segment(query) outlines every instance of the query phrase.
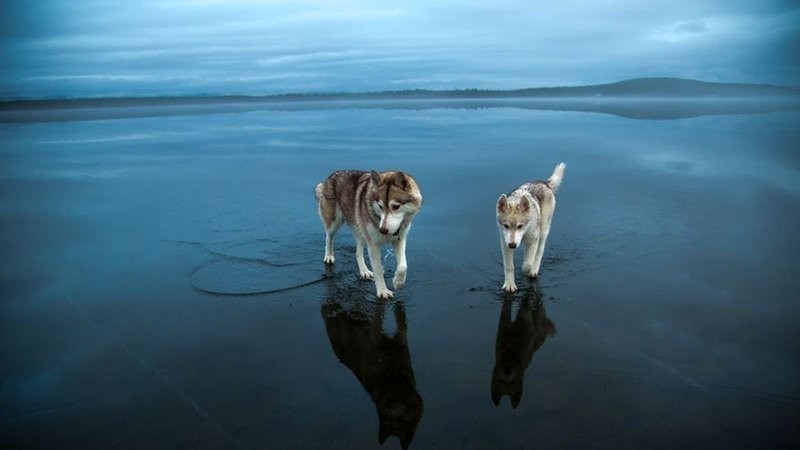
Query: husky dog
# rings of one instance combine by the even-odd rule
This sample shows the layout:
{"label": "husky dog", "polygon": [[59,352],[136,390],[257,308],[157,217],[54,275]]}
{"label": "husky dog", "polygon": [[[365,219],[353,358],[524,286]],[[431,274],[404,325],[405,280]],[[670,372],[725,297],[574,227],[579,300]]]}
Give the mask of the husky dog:
{"label": "husky dog", "polygon": [[523,241],[526,245],[522,268],[522,273],[535,278],[538,274],[556,203],[555,193],[562,181],[566,165],[559,162],[549,180],[525,183],[507,196],[504,194],[499,197],[496,207],[496,215],[499,229],[504,268],[504,283],[502,287],[506,292],[515,292],[517,288],[515,281],[513,251]]}
{"label": "husky dog", "polygon": [[[374,279],[378,298],[393,298],[393,292],[387,288],[381,261],[381,246],[391,242],[395,252],[397,264],[392,286],[397,290],[405,284],[407,270],[406,253],[406,237],[413,219],[422,207],[422,195],[414,179],[402,171],[388,171],[380,173],[373,171],[344,170],[334,172],[323,182],[316,186],[315,192],[318,203],[318,211],[326,233],[324,263],[333,264],[335,260],[333,252],[333,236],[345,220],[356,238],[356,259],[361,279]],[[372,271],[367,268],[363,254],[365,243],[368,249]]]}

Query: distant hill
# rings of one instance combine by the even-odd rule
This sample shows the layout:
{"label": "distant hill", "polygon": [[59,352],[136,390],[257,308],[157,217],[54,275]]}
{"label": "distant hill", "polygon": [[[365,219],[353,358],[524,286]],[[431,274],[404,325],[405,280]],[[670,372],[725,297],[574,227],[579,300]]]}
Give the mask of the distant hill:
{"label": "distant hill", "polygon": [[622,98],[626,97],[647,98],[717,98],[721,97],[734,98],[800,96],[800,89],[759,84],[719,83],[676,78],[638,78],[607,84],[565,87],[547,87],[510,90],[470,89],[446,90],[426,90],[422,89],[357,93],[289,94],[273,96],[277,98],[290,99],[400,99],[489,98],[588,98],[605,97]]}
{"label": "distant hill", "polygon": [[758,84],[724,83],[708,82],[676,78],[638,78],[607,84],[570,87],[537,88],[512,91],[521,96],[529,97],[592,97],[599,96],[622,97],[656,97],[660,98],[671,97],[760,97],[795,95],[800,95],[800,89]]}

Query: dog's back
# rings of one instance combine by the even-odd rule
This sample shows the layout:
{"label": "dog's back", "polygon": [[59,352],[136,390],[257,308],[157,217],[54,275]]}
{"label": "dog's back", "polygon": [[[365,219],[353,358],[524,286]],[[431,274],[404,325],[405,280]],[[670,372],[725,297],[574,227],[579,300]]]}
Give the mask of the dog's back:
{"label": "dog's back", "polygon": [[355,216],[359,199],[359,193],[363,193],[364,187],[369,181],[369,173],[361,170],[339,170],[329,175],[327,179],[316,186],[315,191],[315,196],[321,207],[321,214],[327,222],[332,223],[338,214],[343,215],[349,226],[355,224]]}
{"label": "dog's back", "polygon": [[523,184],[519,189],[527,192],[536,200],[542,209],[552,209],[555,205],[555,194],[562,182],[566,165],[560,162],[555,168],[553,173],[549,179]]}

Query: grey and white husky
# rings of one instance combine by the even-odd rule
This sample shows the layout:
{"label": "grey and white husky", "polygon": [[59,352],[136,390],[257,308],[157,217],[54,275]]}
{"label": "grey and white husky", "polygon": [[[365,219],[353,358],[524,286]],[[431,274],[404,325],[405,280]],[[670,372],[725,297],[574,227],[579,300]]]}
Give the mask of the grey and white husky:
{"label": "grey and white husky", "polygon": [[[387,288],[381,261],[381,246],[391,242],[396,256],[396,269],[392,286],[397,290],[405,284],[407,268],[406,255],[406,238],[413,218],[421,210],[422,196],[417,184],[409,174],[399,171],[388,171],[380,173],[375,171],[341,170],[333,173],[315,188],[319,214],[326,232],[324,263],[334,265],[333,237],[343,222],[347,222],[356,239],[356,258],[361,279],[374,278],[378,298],[393,298],[393,292]],[[372,271],[366,267],[362,249],[367,245]]]}
{"label": "grey and white husky", "polygon": [[556,204],[555,192],[561,184],[566,166],[564,163],[559,163],[548,180],[525,183],[508,195],[500,195],[496,205],[496,216],[499,229],[504,268],[504,283],[502,287],[506,292],[515,292],[517,288],[515,280],[513,250],[524,241],[526,245],[522,268],[522,273],[532,278],[538,276],[544,250]]}

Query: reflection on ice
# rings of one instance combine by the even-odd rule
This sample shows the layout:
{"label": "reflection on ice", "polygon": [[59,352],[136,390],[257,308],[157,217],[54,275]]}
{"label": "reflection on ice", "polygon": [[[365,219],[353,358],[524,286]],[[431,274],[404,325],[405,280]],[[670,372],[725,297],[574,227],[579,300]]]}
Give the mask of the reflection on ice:
{"label": "reflection on ice", "polygon": [[498,406],[503,396],[509,396],[513,408],[517,407],[522,397],[525,372],[529,365],[534,353],[543,345],[547,338],[554,335],[556,331],[555,325],[546,315],[544,305],[541,294],[534,286],[524,292],[523,297],[520,301],[516,316],[512,322],[513,295],[504,295],[498,327],[496,342],[496,359],[491,382],[491,393],[494,404]]}
{"label": "reflection on ice", "polygon": [[384,317],[389,302],[380,298],[375,304],[367,300],[370,283],[360,282],[341,288],[333,278],[329,278],[325,297],[322,303],[321,312],[332,348],[339,361],[351,370],[375,404],[379,421],[378,440],[382,445],[389,436],[397,436],[403,449],[407,449],[412,441],[423,412],[423,401],[417,390],[407,339],[407,320],[403,302],[398,300],[391,304],[397,330],[392,334],[387,333],[384,324]]}

